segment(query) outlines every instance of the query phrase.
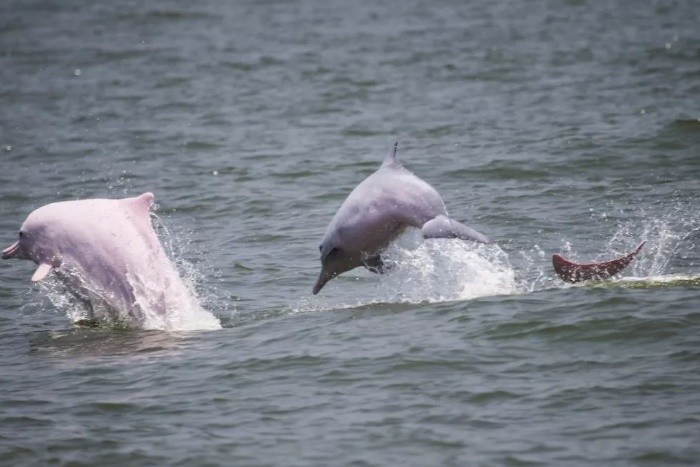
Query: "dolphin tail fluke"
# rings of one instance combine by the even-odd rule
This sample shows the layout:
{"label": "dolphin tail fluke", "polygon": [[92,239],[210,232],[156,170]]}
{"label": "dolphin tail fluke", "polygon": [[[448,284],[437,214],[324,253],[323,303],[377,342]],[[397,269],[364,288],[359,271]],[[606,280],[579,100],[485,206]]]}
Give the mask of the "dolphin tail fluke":
{"label": "dolphin tail fluke", "polygon": [[465,225],[459,222],[442,215],[440,215],[429,221],[424,224],[421,229],[424,238],[455,238],[487,244],[492,243],[488,237]]}
{"label": "dolphin tail fluke", "polygon": [[623,270],[636,256],[646,242],[642,242],[634,251],[622,257],[605,262],[580,264],[572,262],[557,254],[553,255],[552,260],[555,271],[560,278],[567,282],[574,283],[594,279],[599,280],[609,278]]}

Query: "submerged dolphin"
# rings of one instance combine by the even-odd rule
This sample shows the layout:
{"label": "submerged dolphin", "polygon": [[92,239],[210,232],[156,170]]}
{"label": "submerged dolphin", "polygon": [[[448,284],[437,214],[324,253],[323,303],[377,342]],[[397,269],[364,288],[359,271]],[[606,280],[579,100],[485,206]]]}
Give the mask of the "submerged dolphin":
{"label": "submerged dolphin", "polygon": [[313,290],[316,295],[328,281],[340,274],[363,265],[373,272],[382,272],[383,264],[380,254],[407,226],[421,229],[424,238],[456,238],[490,244],[490,239],[471,228],[448,217],[444,203],[437,191],[427,183],[402,166],[396,158],[397,142],[379,169],[360,183],[344,201],[327,228],[320,246],[322,268]]}
{"label": "submerged dolphin", "polygon": [[145,193],[137,197],[121,199],[90,199],[52,203],[36,209],[29,215],[20,228],[18,241],[1,252],[3,259],[17,258],[30,260],[39,265],[30,280],[40,281],[53,271],[71,293],[82,302],[93,320],[109,317],[122,319],[128,317],[139,326],[166,329],[176,327],[184,314],[195,314],[205,321],[198,323],[204,327],[220,328],[217,318],[200,308],[185,286],[174,265],[168,258],[151,225],[150,212],[154,197],[152,193]]}

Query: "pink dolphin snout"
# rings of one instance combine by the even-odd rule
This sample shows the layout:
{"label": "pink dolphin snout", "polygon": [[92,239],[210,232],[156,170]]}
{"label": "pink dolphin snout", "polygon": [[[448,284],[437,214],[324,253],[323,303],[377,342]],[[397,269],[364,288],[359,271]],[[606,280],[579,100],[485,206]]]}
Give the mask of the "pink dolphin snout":
{"label": "pink dolphin snout", "polygon": [[19,242],[15,242],[14,244],[7,248],[2,251],[2,259],[20,258],[20,259],[24,258],[23,251],[20,246]]}

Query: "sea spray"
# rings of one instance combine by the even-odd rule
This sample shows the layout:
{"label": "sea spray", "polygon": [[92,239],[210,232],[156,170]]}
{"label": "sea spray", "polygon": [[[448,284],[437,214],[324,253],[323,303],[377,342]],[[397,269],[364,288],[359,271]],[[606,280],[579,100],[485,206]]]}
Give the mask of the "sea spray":
{"label": "sea spray", "polygon": [[693,269],[694,263],[697,259],[696,242],[700,235],[700,215],[695,207],[685,203],[677,202],[670,206],[647,214],[647,209],[641,209],[635,220],[622,222],[605,247],[605,251],[615,254],[622,254],[632,249],[642,240],[647,241],[641,253],[633,262],[630,267],[631,274],[638,278],[654,278],[667,274],[697,274],[697,269]]}
{"label": "sea spray", "polygon": [[551,266],[551,255],[546,252],[539,245],[535,244],[530,248],[521,250],[517,250],[510,253],[513,259],[515,273],[518,289],[528,293],[551,288],[561,283],[554,276]]}
{"label": "sea spray", "polygon": [[422,239],[419,231],[413,230],[402,236],[387,249],[384,256],[391,270],[389,274],[382,276],[376,288],[376,295],[387,301],[416,303],[466,300],[485,296],[508,295],[522,292],[515,279],[515,272],[511,265],[507,254],[497,245],[486,245],[452,239]]}
{"label": "sea spray", "polygon": [[213,286],[213,279],[219,276],[213,271],[209,270],[205,263],[195,264],[187,259],[186,252],[193,250],[192,234],[181,227],[176,234],[165,224],[155,212],[151,211],[151,219],[153,227],[161,241],[167,257],[173,262],[179,274],[179,278],[184,287],[177,294],[179,298],[171,297],[171,302],[175,307],[185,305],[183,309],[169,314],[169,322],[167,328],[180,330],[203,329],[216,329],[221,327],[219,319],[212,312],[223,316],[230,315],[236,311],[230,309],[229,301],[222,298],[218,290]]}
{"label": "sea spray", "polygon": [[613,233],[607,241],[603,240],[593,254],[584,254],[576,250],[570,241],[565,241],[561,250],[566,257],[574,259],[586,256],[590,262],[607,261],[626,254],[635,249],[641,241],[645,241],[645,245],[626,270],[609,280],[612,281],[646,280],[652,283],[674,283],[680,278],[694,278],[698,276],[697,268],[698,256],[695,244],[700,236],[700,216],[693,204],[676,200],[654,207],[641,207],[627,214],[628,219],[618,221]]}

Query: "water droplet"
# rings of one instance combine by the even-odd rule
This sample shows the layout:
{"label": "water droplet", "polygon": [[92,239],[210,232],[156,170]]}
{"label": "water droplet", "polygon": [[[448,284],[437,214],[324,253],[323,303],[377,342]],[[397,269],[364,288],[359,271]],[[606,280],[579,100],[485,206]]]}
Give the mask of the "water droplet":
{"label": "water droplet", "polygon": [[218,171],[216,170],[215,170],[211,173],[215,176],[219,175],[218,174]]}
{"label": "water droplet", "polygon": [[82,70],[78,68],[76,68],[73,72],[74,75],[76,76],[80,76],[82,74]]}
{"label": "water droplet", "polygon": [[665,47],[666,49],[670,49],[671,47],[671,43],[665,43]]}
{"label": "water droplet", "polygon": [[5,150],[9,152],[10,150],[11,152],[12,147],[11,145],[7,145],[3,148],[5,148]]}

